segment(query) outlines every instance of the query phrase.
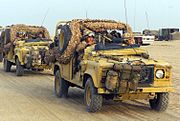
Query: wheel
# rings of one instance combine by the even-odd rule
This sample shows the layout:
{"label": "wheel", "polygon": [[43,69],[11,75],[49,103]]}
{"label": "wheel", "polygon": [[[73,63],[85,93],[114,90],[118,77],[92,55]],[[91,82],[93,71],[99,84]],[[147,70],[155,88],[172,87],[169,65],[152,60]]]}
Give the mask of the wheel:
{"label": "wheel", "polygon": [[94,86],[93,82],[91,78],[88,78],[86,82],[85,87],[84,100],[87,107],[87,111],[90,112],[95,112],[101,110],[102,106],[103,99],[102,95],[97,94],[97,92]]}
{"label": "wheel", "polygon": [[12,63],[6,59],[5,58],[3,62],[4,68],[5,73],[6,72],[10,72],[11,70]]}
{"label": "wheel", "polygon": [[16,62],[16,75],[18,76],[22,76],[24,73],[24,68],[20,63],[19,59],[17,57]]}
{"label": "wheel", "polygon": [[161,112],[161,111],[165,111],[167,109],[169,101],[169,93],[157,93],[154,99],[150,99],[149,101],[151,109]]}
{"label": "wheel", "polygon": [[4,61],[3,60],[3,53],[0,52],[0,62]]}
{"label": "wheel", "polygon": [[66,80],[62,78],[59,69],[57,72],[56,70],[54,84],[54,88],[56,96],[60,98],[64,96],[65,97],[67,97],[68,94],[69,84]]}

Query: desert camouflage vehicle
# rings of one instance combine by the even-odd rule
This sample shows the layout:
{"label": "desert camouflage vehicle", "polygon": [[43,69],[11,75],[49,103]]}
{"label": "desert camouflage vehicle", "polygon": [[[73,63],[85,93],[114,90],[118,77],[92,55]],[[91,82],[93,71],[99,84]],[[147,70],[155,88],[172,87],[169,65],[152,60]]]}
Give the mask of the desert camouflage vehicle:
{"label": "desert camouflage vehicle", "polygon": [[2,50],[1,45],[2,47],[1,40],[1,34],[3,30],[3,28],[4,27],[0,26],[0,62],[2,62],[3,58]]}
{"label": "desert camouflage vehicle", "polygon": [[11,70],[11,66],[14,65],[16,65],[16,75],[18,76],[22,76],[24,73],[24,69],[41,70],[45,69],[49,69],[50,67],[49,65],[45,64],[44,57],[45,59],[45,52],[50,49],[49,48],[50,43],[52,43],[52,41],[50,39],[49,32],[43,27],[34,26],[30,26],[19,24],[17,25],[7,26],[4,30],[1,35],[1,52],[3,55],[4,61],[4,69],[7,73],[8,72]]}
{"label": "desert camouflage vehicle", "polygon": [[103,99],[124,100],[144,99],[148,99],[150,104],[151,108],[157,111],[165,111],[168,105],[169,96],[169,92],[172,92],[173,90],[171,79],[171,65],[163,61],[155,60],[149,57],[147,51],[134,44],[131,28],[126,24],[114,21],[108,20],[73,20],[65,23],[63,22],[58,23],[56,30],[55,42],[51,49],[47,58],[50,57],[49,62],[54,64],[54,73],[55,77],[54,86],[56,95],[59,97],[67,96],[69,87],[77,87],[81,88],[85,90],[84,95],[84,100],[86,105],[89,112],[95,112],[101,109],[102,105]]}

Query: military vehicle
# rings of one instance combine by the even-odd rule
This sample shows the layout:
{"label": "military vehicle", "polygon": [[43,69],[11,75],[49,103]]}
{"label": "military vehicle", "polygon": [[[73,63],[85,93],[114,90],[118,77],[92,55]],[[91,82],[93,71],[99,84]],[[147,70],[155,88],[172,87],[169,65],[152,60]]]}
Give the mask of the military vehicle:
{"label": "military vehicle", "polygon": [[179,28],[161,28],[163,29],[159,29],[159,31],[158,40],[161,41],[166,40],[167,41],[172,39],[171,36],[171,34],[175,32],[179,32]]}
{"label": "military vehicle", "polygon": [[147,51],[134,44],[134,40],[132,34],[131,28],[126,24],[119,22],[111,20],[78,20],[67,21],[64,25],[64,21],[61,25],[61,22],[57,24],[56,33],[54,43],[47,57],[50,63],[54,63],[54,76],[55,74],[54,84],[55,94],[59,97],[67,97],[69,87],[77,87],[85,90],[84,95],[84,99],[88,112],[95,112],[101,109],[103,101],[103,99],[121,100],[125,100],[144,99],[148,100],[151,108],[157,111],[165,111],[168,105],[169,96],[169,92],[172,92],[174,89],[172,85],[171,76],[171,66],[167,62],[151,59],[147,52]]}
{"label": "military vehicle", "polygon": [[52,42],[50,38],[49,33],[44,27],[33,26],[29,26],[21,24],[19,24],[15,25],[7,26],[4,30],[1,35],[1,52],[3,55],[4,70],[7,72],[10,72],[12,64],[16,66],[16,75],[18,76],[22,76],[24,73],[24,69],[29,69],[41,71],[45,69],[49,69],[50,67],[49,65],[45,64],[44,60],[45,56],[45,52],[49,49],[50,42],[51,44]]}

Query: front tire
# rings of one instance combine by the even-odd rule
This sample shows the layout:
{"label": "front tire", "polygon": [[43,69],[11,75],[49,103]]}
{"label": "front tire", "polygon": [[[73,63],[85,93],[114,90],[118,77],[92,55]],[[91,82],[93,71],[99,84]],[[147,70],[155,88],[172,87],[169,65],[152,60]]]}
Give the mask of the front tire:
{"label": "front tire", "polygon": [[4,68],[5,73],[6,72],[10,72],[11,70],[12,63],[6,59],[5,58],[3,62]]}
{"label": "front tire", "polygon": [[165,92],[167,93],[157,93],[154,99],[150,99],[149,101],[151,109],[153,109],[153,110],[161,112],[166,110],[168,106],[169,100],[169,93]]}
{"label": "front tire", "polygon": [[94,86],[93,82],[91,78],[88,78],[86,82],[85,87],[84,99],[87,109],[88,112],[95,112],[101,110],[102,106],[102,104],[103,100],[102,95],[97,94],[97,92]]}
{"label": "front tire", "polygon": [[57,72],[56,70],[54,84],[54,88],[56,96],[60,98],[64,96],[65,97],[67,97],[68,94],[69,84],[66,80],[62,78],[59,69]]}
{"label": "front tire", "polygon": [[16,76],[23,76],[24,72],[24,68],[21,64],[19,60],[20,59],[16,59]]}

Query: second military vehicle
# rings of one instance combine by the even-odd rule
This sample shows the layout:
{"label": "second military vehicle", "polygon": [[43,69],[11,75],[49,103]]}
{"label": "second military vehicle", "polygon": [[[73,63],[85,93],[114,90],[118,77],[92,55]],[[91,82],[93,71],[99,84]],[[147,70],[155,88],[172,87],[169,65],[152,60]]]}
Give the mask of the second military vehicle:
{"label": "second military vehicle", "polygon": [[52,42],[50,38],[49,33],[44,27],[33,26],[29,26],[21,24],[16,24],[18,25],[7,26],[1,34],[1,53],[3,54],[4,62],[3,60],[4,65],[4,69],[7,73],[8,72],[11,70],[11,66],[14,65],[16,66],[16,75],[18,76],[22,76],[24,73],[24,69],[41,70],[50,68],[50,66],[46,64],[44,60],[46,51],[49,50],[49,46]]}
{"label": "second military vehicle", "polygon": [[179,28],[161,28],[163,29],[159,29],[159,31],[158,40],[161,41],[166,40],[167,41],[172,39],[171,36],[171,34],[175,32],[179,32]]}

